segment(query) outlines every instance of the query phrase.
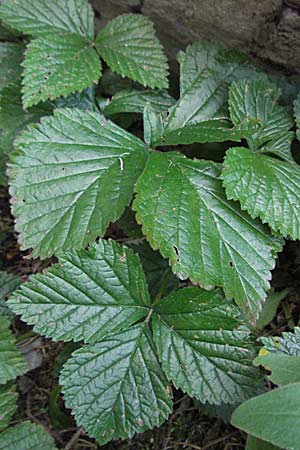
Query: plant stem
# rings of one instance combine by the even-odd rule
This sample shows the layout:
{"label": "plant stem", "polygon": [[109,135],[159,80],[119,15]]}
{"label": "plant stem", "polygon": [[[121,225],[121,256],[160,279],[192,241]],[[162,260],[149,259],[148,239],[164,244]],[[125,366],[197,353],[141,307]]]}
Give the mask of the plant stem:
{"label": "plant stem", "polygon": [[169,281],[172,274],[170,270],[168,269],[167,269],[164,274],[159,288],[157,293],[155,297],[153,302],[153,306],[157,304],[160,300],[167,286]]}

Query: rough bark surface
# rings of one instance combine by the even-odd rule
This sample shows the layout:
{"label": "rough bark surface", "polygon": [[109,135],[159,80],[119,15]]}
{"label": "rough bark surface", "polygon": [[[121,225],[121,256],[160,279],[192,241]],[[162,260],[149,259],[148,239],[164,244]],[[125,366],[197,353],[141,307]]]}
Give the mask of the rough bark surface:
{"label": "rough bark surface", "polygon": [[294,72],[300,72],[300,0],[162,0],[92,0],[95,9],[103,21],[127,12],[140,12],[150,17],[155,23],[158,33],[169,53],[172,61],[177,50],[196,40],[206,40],[222,42],[227,46],[239,48],[244,51],[268,62],[283,66]]}

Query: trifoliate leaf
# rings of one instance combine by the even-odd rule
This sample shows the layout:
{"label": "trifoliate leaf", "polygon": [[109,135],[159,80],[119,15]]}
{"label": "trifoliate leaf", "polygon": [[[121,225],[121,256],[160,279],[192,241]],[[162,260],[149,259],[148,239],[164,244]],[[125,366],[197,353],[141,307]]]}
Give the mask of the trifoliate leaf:
{"label": "trifoliate leaf", "polygon": [[147,104],[144,109],[143,115],[144,135],[144,140],[146,144],[150,147],[154,148],[160,144],[163,131],[163,123],[162,114],[153,110],[151,105]]}
{"label": "trifoliate leaf", "polygon": [[24,46],[21,44],[2,42],[0,42],[0,90],[2,89],[10,83],[14,82],[20,78],[21,72],[21,66],[20,66],[23,56]]}
{"label": "trifoliate leaf", "polygon": [[180,52],[178,58],[181,67],[180,76],[180,97],[175,106],[170,109],[170,114],[164,131],[164,142],[171,145],[176,144],[189,144],[195,142],[213,142],[229,140],[239,141],[243,135],[240,130],[234,130],[230,121],[227,107],[228,87],[233,80],[244,78],[251,78],[260,76],[255,69],[243,55],[234,50],[229,50],[217,45],[205,43],[196,43],[187,47],[186,52]]}
{"label": "trifoliate leaf", "polygon": [[45,430],[42,426],[26,421],[19,424],[9,428],[0,434],[0,450],[57,450],[53,439]]}
{"label": "trifoliate leaf", "polygon": [[150,302],[145,276],[139,258],[128,248],[120,246],[113,241],[100,240],[98,244],[94,244],[87,250],[76,251],[61,256],[58,264],[53,265],[45,275],[38,274],[31,277],[29,282],[23,284],[20,290],[17,290],[9,300],[10,307],[28,323],[35,325],[34,330],[58,340],[67,340],[94,342],[108,334],[120,331],[147,315]]}
{"label": "trifoliate leaf", "polygon": [[258,125],[258,131],[247,137],[247,141],[251,150],[258,150],[262,153],[271,153],[288,161],[293,161],[290,149],[291,141],[295,133],[287,131],[293,126],[293,122],[286,108],[278,104],[277,101],[280,95],[280,91],[275,87],[261,80],[251,81],[243,80],[232,84],[229,94],[229,105],[231,118],[234,124],[238,125],[248,120],[256,120]]}
{"label": "trifoliate leaf", "polygon": [[11,332],[9,328],[10,324],[9,320],[5,316],[0,316],[0,384],[4,384],[8,381],[13,379],[22,374],[26,372],[27,368],[27,364],[21,355],[15,344],[15,339]]}
{"label": "trifoliate leaf", "polygon": [[0,316],[4,316],[11,317],[13,316],[13,312],[11,311],[7,305],[6,301],[6,297],[17,288],[20,284],[20,279],[19,277],[4,271],[0,271]]}
{"label": "trifoliate leaf", "polygon": [[264,223],[268,223],[273,230],[278,231],[284,236],[294,239],[300,239],[300,166],[276,159],[263,154],[255,153],[248,149],[240,147],[235,147],[227,150],[222,173],[223,184],[226,189],[226,195],[228,199],[239,200],[242,209],[247,211],[254,218],[259,217]]}
{"label": "trifoliate leaf", "polygon": [[36,104],[41,101],[67,95],[75,91],[81,91],[99,80],[101,72],[101,64],[97,54],[90,44],[82,36],[72,35],[57,35],[52,33],[45,39],[41,38],[35,39],[29,44],[25,53],[23,80],[23,103],[25,108]]}
{"label": "trifoliate leaf", "polygon": [[80,35],[93,41],[94,35],[94,17],[92,8],[87,0],[5,0],[0,7],[0,18],[12,28],[32,36],[42,36],[48,39],[50,35],[57,34],[68,33]]}
{"label": "trifoliate leaf", "polygon": [[143,113],[146,104],[149,103],[155,112],[162,112],[166,111],[174,104],[175,100],[164,90],[136,89],[126,89],[115,94],[105,107],[104,110],[105,115],[111,115],[125,112],[130,113]]}
{"label": "trifoliate leaf", "polygon": [[258,438],[262,439],[283,448],[297,450],[299,449],[300,435],[300,411],[299,407],[300,397],[300,383],[293,383],[286,386],[272,390],[267,393],[251,399],[240,405],[233,414],[231,423],[235,426]]}
{"label": "trifoliate leaf", "polygon": [[283,332],[281,337],[262,337],[262,341],[267,351],[273,353],[282,354],[280,355],[300,356],[300,327],[295,327],[293,332]]}
{"label": "trifoliate leaf", "polygon": [[[16,410],[16,403],[18,396],[16,392],[16,385],[9,383],[4,385],[0,385],[0,432],[7,427],[11,418]],[[1,441],[1,436],[0,439]]]}
{"label": "trifoliate leaf", "polygon": [[131,200],[134,186],[138,177],[143,170],[147,156],[146,147],[139,139],[121,129],[98,113],[73,109],[62,109],[55,112],[54,117],[44,118],[39,126],[30,128],[19,136],[15,144],[18,152],[9,168],[13,213],[16,218],[16,229],[20,234],[19,239],[22,249],[34,248],[33,256],[49,257],[55,253],[60,253],[85,246],[104,234],[110,221],[115,222]]}
{"label": "trifoliate leaf", "polygon": [[135,14],[122,15],[110,21],[99,33],[96,40],[96,47],[101,56],[113,71],[123,76],[126,76],[144,85],[153,88],[168,88],[168,66],[166,57],[163,52],[162,47],[156,36],[152,22],[146,16]]}
{"label": "trifoliate leaf", "polygon": [[300,382],[300,356],[295,356],[283,355],[275,353],[269,353],[258,356],[254,361],[254,364],[257,366],[261,365],[267,370],[272,372],[268,376],[269,380],[273,383],[280,386],[296,382]]}
{"label": "trifoliate leaf", "polygon": [[53,111],[50,105],[46,103],[31,108],[25,111],[22,106],[21,93],[21,88],[19,84],[15,83],[11,83],[0,91],[0,151],[6,153],[13,151],[13,143],[18,133],[24,129],[28,124],[36,122],[43,116],[48,115]]}
{"label": "trifoliate leaf", "polygon": [[163,370],[175,386],[204,403],[208,402],[213,404],[230,403],[238,403],[256,394],[262,385],[262,380],[259,372],[252,365],[255,354],[253,350],[254,341],[246,327],[239,327],[237,308],[227,302],[220,290],[210,292],[194,287],[182,289],[161,300],[154,308],[153,327],[154,338]]}
{"label": "trifoliate leaf", "polygon": [[65,365],[60,378],[67,407],[71,408],[78,425],[82,427],[102,445],[112,439],[132,437],[134,433],[141,432],[159,425],[167,418],[172,409],[171,390],[159,365],[150,333],[145,324],[140,324],[128,330],[109,336],[96,344],[86,346],[74,352],[72,357]]}
{"label": "trifoliate leaf", "polygon": [[202,160],[191,160],[178,153],[151,153],[145,169],[136,186],[137,196],[132,208],[137,211],[137,221],[143,225],[143,231],[153,248],[159,249],[163,256],[169,258],[174,272],[182,279],[189,278],[207,290],[217,286],[222,286],[228,299],[234,298],[247,315],[250,321],[257,318],[268,289],[271,276],[270,271],[275,266],[275,255],[281,248],[281,240],[272,236],[266,227],[262,226],[260,222],[252,220],[246,213],[241,212],[238,204],[227,200],[220,179],[220,166],[210,161]]}

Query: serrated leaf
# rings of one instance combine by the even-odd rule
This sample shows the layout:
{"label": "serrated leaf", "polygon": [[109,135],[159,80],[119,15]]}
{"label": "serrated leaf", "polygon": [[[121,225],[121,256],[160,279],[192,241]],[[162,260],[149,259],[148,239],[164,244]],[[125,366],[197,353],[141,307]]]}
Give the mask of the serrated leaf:
{"label": "serrated leaf", "polygon": [[35,324],[34,330],[57,340],[95,342],[109,333],[117,332],[131,325],[147,315],[150,302],[145,276],[139,259],[130,249],[120,246],[113,241],[100,240],[98,244],[94,244],[87,250],[77,251],[63,255],[59,258],[59,263],[52,266],[45,275],[38,274],[31,277],[29,282],[23,284],[8,301],[9,305],[16,314],[21,315],[23,320],[30,324]]}
{"label": "serrated leaf", "polygon": [[11,83],[1,90],[0,95],[0,148],[1,152],[8,153],[13,150],[13,143],[18,133],[20,133],[28,124],[36,122],[43,116],[48,115],[53,111],[50,105],[46,103],[31,108],[25,111],[22,106],[21,93],[21,88],[19,84],[15,83]]}
{"label": "serrated leaf", "polygon": [[49,35],[60,33],[68,33],[77,34],[93,40],[94,36],[94,16],[92,8],[87,0],[5,0],[0,7],[0,18],[12,28],[27,34],[34,36],[42,36],[48,39]]}
{"label": "serrated leaf", "polygon": [[166,57],[163,52],[162,46],[156,36],[152,22],[146,16],[135,14],[126,14],[118,17],[110,21],[99,33],[96,40],[96,47],[101,56],[112,70],[123,76],[126,76],[144,85],[153,88],[168,88],[168,66]]}
{"label": "serrated leaf", "polygon": [[13,312],[11,311],[7,305],[6,301],[6,297],[17,288],[20,284],[20,279],[19,277],[4,271],[0,271],[0,316],[5,316],[9,317],[9,318],[13,316]]}
{"label": "serrated leaf", "polygon": [[94,86],[87,88],[81,92],[76,92],[72,93],[66,97],[60,97],[56,99],[52,102],[55,108],[76,108],[82,110],[98,111],[95,101],[95,92]]}
{"label": "serrated leaf", "polygon": [[55,112],[54,117],[44,118],[39,126],[30,128],[19,136],[15,144],[18,152],[9,168],[10,186],[13,213],[16,218],[16,229],[20,234],[19,239],[22,249],[34,248],[32,255],[44,258],[76,248],[81,248],[94,241],[97,236],[103,236],[109,223],[116,221],[131,200],[135,182],[142,171],[147,157],[146,147],[139,139],[121,129],[98,113],[73,109],[62,109]]}
{"label": "serrated leaf", "polygon": [[295,327],[293,332],[283,332],[281,337],[262,337],[262,341],[267,351],[283,355],[300,356],[300,327]]}
{"label": "serrated leaf", "polygon": [[175,387],[180,389],[204,403],[208,402],[212,404],[231,403],[238,403],[256,394],[262,386],[262,380],[259,372],[252,365],[255,354],[253,350],[254,341],[246,327],[238,327],[241,325],[237,319],[238,311],[233,305],[228,303],[220,290],[208,292],[199,288],[194,287],[182,289],[161,300],[154,308],[153,327],[154,340],[163,369],[169,379],[174,383]]}
{"label": "serrated leaf", "polygon": [[10,83],[14,82],[20,78],[21,74],[21,67],[20,65],[23,58],[24,46],[21,44],[4,42],[0,42],[0,90],[2,89]]}
{"label": "serrated leaf", "polygon": [[21,354],[17,348],[15,344],[15,339],[11,332],[9,328],[10,324],[9,320],[5,316],[0,316],[0,384],[4,384],[20,375],[24,374],[27,369],[27,365]]}
{"label": "serrated leaf", "polygon": [[11,418],[15,412],[17,407],[16,403],[18,396],[16,392],[16,385],[9,383],[4,385],[0,385],[0,432],[7,427]]}
{"label": "serrated leaf", "polygon": [[262,153],[271,153],[288,161],[293,161],[290,149],[291,140],[293,139],[294,133],[289,131],[293,125],[293,121],[285,107],[278,104],[277,102],[281,92],[273,85],[269,84],[261,80],[251,81],[243,80],[232,84],[229,93],[229,106],[231,119],[236,126],[244,121],[249,120],[256,120],[259,127],[258,131],[247,137],[248,146],[253,150],[258,150]]}
{"label": "serrated leaf", "polygon": [[42,426],[26,421],[19,424],[9,428],[0,434],[0,450],[57,450],[53,439],[45,430]]}
{"label": "serrated leaf", "polygon": [[225,157],[222,174],[223,184],[226,190],[226,195],[228,199],[238,200],[240,202],[242,209],[247,211],[253,218],[259,217],[264,223],[268,223],[273,230],[278,231],[284,236],[294,239],[300,239],[300,166],[282,161],[263,154],[255,153],[248,149],[241,147],[235,147],[228,150]]}
{"label": "serrated leaf", "polygon": [[169,95],[167,91],[161,90],[139,89],[128,89],[120,91],[115,94],[105,107],[104,110],[105,115],[111,115],[124,112],[131,113],[143,113],[146,104],[149,103],[155,112],[162,112],[166,111],[174,104],[175,100]]}
{"label": "serrated leaf", "polygon": [[252,398],[241,405],[238,408],[233,414],[231,423],[235,426],[258,438],[269,442],[280,447],[296,450],[299,450],[300,434],[300,412],[299,408],[300,396],[300,383],[294,383],[283,387],[276,389],[257,397]]}
{"label": "serrated leaf", "polygon": [[132,437],[134,433],[141,432],[159,425],[167,418],[172,409],[171,392],[156,356],[150,333],[145,324],[140,324],[128,330],[109,336],[97,344],[86,346],[76,351],[64,367],[60,378],[67,407],[71,408],[79,426],[83,426],[86,431],[102,445],[112,439]]}
{"label": "serrated leaf", "polygon": [[52,33],[46,39],[40,38],[32,40],[28,45],[25,54],[23,78],[23,102],[25,109],[49,98],[52,100],[60,96],[66,96],[75,91],[81,91],[86,88],[97,82],[101,74],[101,64],[98,56],[92,45],[82,37],[77,35],[56,35]]}
{"label": "serrated leaf", "polygon": [[160,144],[163,131],[163,121],[162,114],[153,110],[151,105],[147,104],[144,109],[143,115],[144,135],[144,140],[146,144],[150,147],[154,148]]}
{"label": "serrated leaf", "polygon": [[196,43],[187,47],[186,52],[180,52],[178,58],[180,65],[180,98],[174,107],[170,109],[170,114],[164,131],[164,143],[171,145],[178,144],[189,144],[195,142],[213,142],[229,140],[240,141],[243,134],[240,130],[234,130],[230,121],[227,106],[228,90],[230,83],[234,80],[242,78],[252,78],[259,77],[259,74],[244,55],[234,50],[230,50],[218,45],[206,43]]}
{"label": "serrated leaf", "polygon": [[271,235],[267,228],[261,225],[259,221],[254,221],[245,213],[241,212],[237,204],[227,200],[220,179],[220,166],[212,161],[200,160],[191,160],[178,153],[151,153],[145,169],[136,186],[137,195],[133,207],[137,214],[137,221],[143,225],[143,232],[154,249],[159,249],[163,256],[169,258],[174,272],[182,279],[189,278],[206,289],[210,289],[215,286],[222,286],[228,299],[234,298],[252,322],[257,317],[269,286],[270,270],[275,266],[275,255],[281,248],[281,240]]}
{"label": "serrated leaf", "polygon": [[296,382],[300,382],[300,356],[296,356],[282,355],[275,353],[268,353],[259,356],[253,361],[256,366],[262,365],[266,370],[271,371],[271,374],[267,377],[271,382],[277,385],[284,385]]}

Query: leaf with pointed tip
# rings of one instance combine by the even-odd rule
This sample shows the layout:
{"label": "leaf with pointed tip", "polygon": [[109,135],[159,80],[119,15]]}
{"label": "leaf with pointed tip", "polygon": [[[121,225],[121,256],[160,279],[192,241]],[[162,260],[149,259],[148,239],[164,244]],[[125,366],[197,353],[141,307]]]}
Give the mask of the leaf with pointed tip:
{"label": "leaf with pointed tip", "polygon": [[32,36],[42,36],[48,39],[49,35],[67,33],[76,34],[93,40],[94,36],[94,14],[91,6],[87,0],[7,0],[0,4],[0,18],[12,28]]}
{"label": "leaf with pointed tip", "polygon": [[240,405],[233,414],[231,423],[235,426],[258,438],[269,442],[280,447],[297,450],[299,449],[300,435],[300,411],[299,407],[300,397],[300,383],[293,383],[277,389],[275,389],[265,394],[253,398]]}
{"label": "leaf with pointed tip", "polygon": [[253,350],[254,339],[250,335],[249,330],[241,325],[237,319],[239,312],[237,308],[228,303],[220,290],[209,292],[196,287],[182,289],[161,300],[154,308],[153,325],[154,339],[163,369],[167,376],[176,386],[202,402],[208,402],[213,404],[230,403],[238,403],[258,393],[263,385],[259,371],[254,368],[252,364],[255,354]]}
{"label": "leaf with pointed tip", "polygon": [[132,328],[117,334],[112,334],[98,343],[86,346],[76,351],[63,368],[60,379],[67,407],[72,409],[78,425],[82,427],[102,445],[112,439],[132,437],[134,433],[142,432],[162,424],[172,410],[172,403],[170,394],[171,390],[160,367],[149,331],[146,324],[139,324]]}
{"label": "leaf with pointed tip", "polygon": [[57,450],[53,438],[45,430],[42,426],[26,421],[19,424],[9,428],[0,434],[0,450]]}
{"label": "leaf with pointed tip", "polygon": [[293,121],[285,107],[278,104],[278,99],[280,95],[280,91],[274,86],[262,80],[251,81],[247,80],[232,83],[229,93],[229,103],[230,115],[233,122],[237,126],[243,122],[249,120],[256,120],[258,125],[258,131],[247,137],[247,141],[251,150],[259,150],[260,153],[270,153],[283,159],[289,161],[293,161],[290,149],[291,140],[293,139],[294,133],[289,131],[293,125]]}
{"label": "leaf with pointed tip", "polygon": [[101,56],[112,70],[123,76],[126,76],[144,85],[153,88],[168,88],[168,66],[166,57],[163,52],[162,46],[156,36],[152,22],[145,16],[137,14],[124,14],[110,21],[99,33],[96,40],[96,47]]}
{"label": "leaf with pointed tip", "polygon": [[242,78],[254,78],[260,75],[245,56],[234,50],[228,50],[221,46],[207,43],[196,43],[187,47],[186,52],[180,52],[178,58],[180,65],[180,97],[175,106],[171,108],[164,132],[164,143],[169,145],[180,144],[189,144],[195,142],[213,142],[229,140],[240,141],[243,134],[240,129],[233,128],[229,118],[227,103],[229,85],[234,80]]}
{"label": "leaf with pointed tip", "polygon": [[11,311],[7,305],[6,300],[7,296],[11,293],[19,286],[21,281],[19,277],[4,271],[0,271],[0,316],[6,316],[10,318],[13,316],[13,312]]}
{"label": "leaf with pointed tip", "polygon": [[5,316],[0,316],[0,384],[4,384],[20,375],[24,374],[27,369],[27,365],[21,354],[17,348],[15,344],[15,339],[11,332],[9,328],[10,324],[9,320]]}
{"label": "leaf with pointed tip", "polygon": [[29,324],[34,325],[34,330],[57,340],[95,342],[109,333],[117,332],[131,325],[147,315],[150,304],[150,300],[145,277],[139,258],[128,248],[120,246],[113,241],[100,240],[98,244],[94,244],[87,250],[76,251],[60,256],[58,264],[53,265],[45,275],[38,274],[31,277],[29,282],[25,283],[10,298],[8,303],[13,311]]}
{"label": "leaf with pointed tip", "polygon": [[0,385],[0,432],[7,427],[11,418],[15,412],[17,407],[16,403],[18,396],[16,392],[16,388],[15,384],[8,383],[4,385]]}
{"label": "leaf with pointed tip", "polygon": [[0,42],[0,90],[12,82],[14,82],[20,78],[21,74],[21,67],[20,65],[23,58],[24,46],[21,44],[4,42]]}
{"label": "leaf with pointed tip", "polygon": [[148,155],[145,145],[137,138],[121,129],[98,113],[73,109],[56,110],[53,117],[44,118],[39,126],[29,128],[19,136],[15,144],[18,151],[9,167],[10,187],[13,214],[16,218],[16,229],[20,234],[19,239],[22,249],[34,248],[32,255],[44,258],[76,248],[81,248],[94,241],[97,236],[103,236],[109,223],[116,221],[131,200],[135,183],[143,169]]}
{"label": "leaf with pointed tip", "polygon": [[228,199],[238,200],[241,204],[241,208],[249,213],[251,217],[255,218],[259,217],[263,223],[268,223],[273,230],[280,233],[284,236],[294,239],[300,239],[300,168],[297,164],[279,160],[243,147],[235,147],[228,150],[225,158],[222,173],[223,185],[226,190],[226,195]]}
{"label": "leaf with pointed tip", "polygon": [[25,109],[49,98],[52,100],[60,96],[66,96],[75,91],[81,91],[86,88],[97,82],[101,74],[101,64],[98,55],[89,42],[82,37],[77,35],[57,35],[52,33],[46,39],[40,38],[32,40],[28,45],[25,54],[23,78],[23,102]]}
{"label": "leaf with pointed tip", "polygon": [[145,105],[149,103],[155,112],[162,112],[166,111],[174,104],[175,100],[169,95],[167,91],[162,90],[140,89],[127,89],[119,91],[115,94],[105,107],[104,110],[105,115],[109,116],[115,114],[126,112],[127,113],[143,113]]}
{"label": "leaf with pointed tip", "polygon": [[210,161],[202,160],[191,160],[178,153],[171,152],[167,153],[151,153],[145,169],[136,186],[137,195],[132,208],[137,212],[137,221],[143,225],[143,232],[154,249],[159,249],[163,256],[169,258],[174,272],[182,279],[189,278],[206,289],[210,289],[214,286],[222,286],[228,299],[234,298],[251,321],[256,320],[266,295],[265,291],[269,289],[270,270],[274,268],[276,252],[281,250],[281,240],[271,235],[268,229],[242,212],[237,204],[227,200],[220,179],[220,166]]}

